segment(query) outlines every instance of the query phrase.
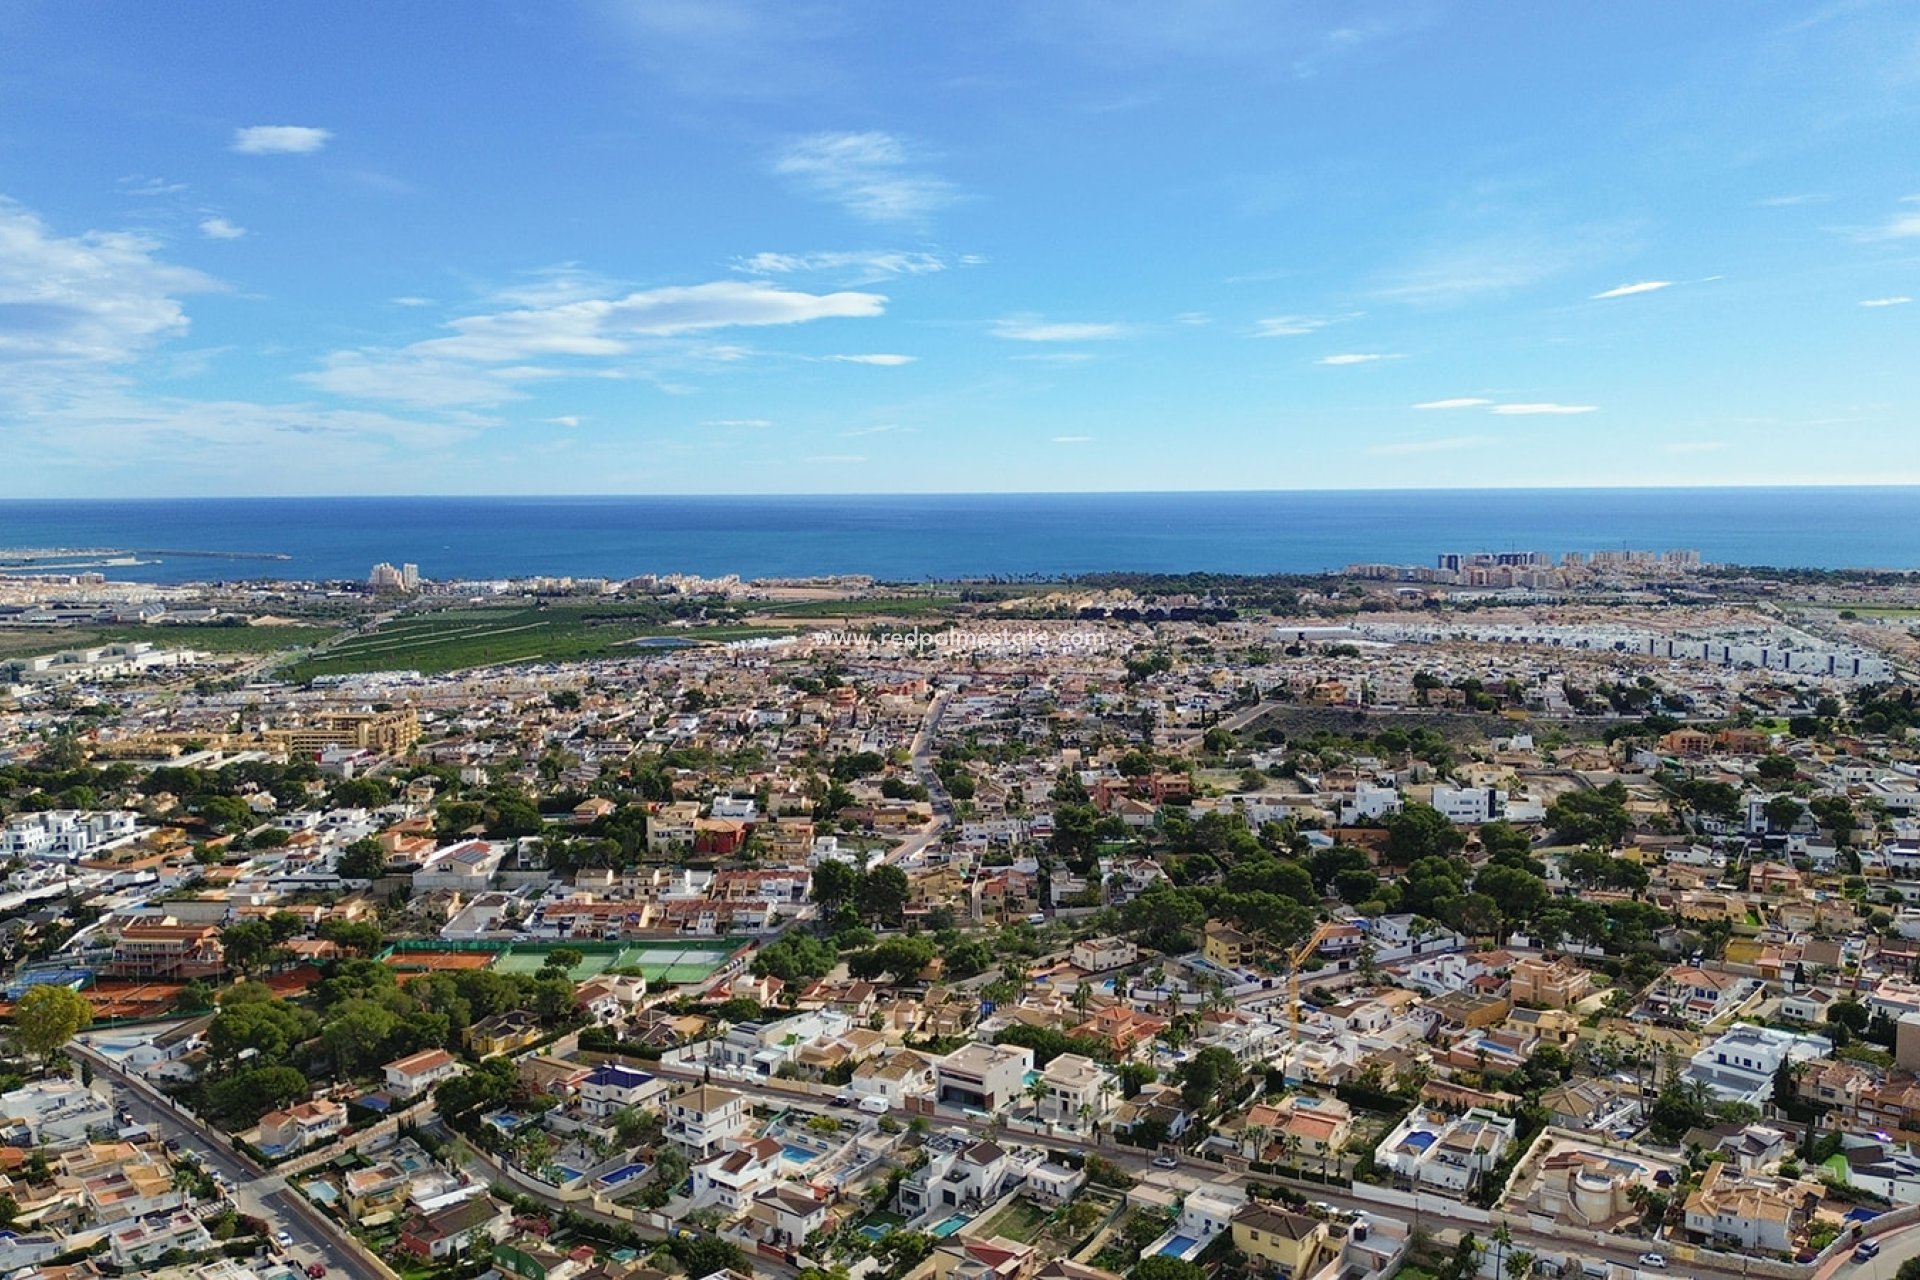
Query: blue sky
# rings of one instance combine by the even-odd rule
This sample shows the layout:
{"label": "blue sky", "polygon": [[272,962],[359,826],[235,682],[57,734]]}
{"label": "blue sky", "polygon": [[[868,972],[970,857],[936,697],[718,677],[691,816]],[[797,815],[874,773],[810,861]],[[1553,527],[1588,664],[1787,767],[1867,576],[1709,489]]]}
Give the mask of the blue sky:
{"label": "blue sky", "polygon": [[0,14],[0,496],[554,492],[852,492],[1920,482],[1920,8],[1901,3],[1534,4],[1095,0],[939,5],[725,0],[189,6],[14,0]]}

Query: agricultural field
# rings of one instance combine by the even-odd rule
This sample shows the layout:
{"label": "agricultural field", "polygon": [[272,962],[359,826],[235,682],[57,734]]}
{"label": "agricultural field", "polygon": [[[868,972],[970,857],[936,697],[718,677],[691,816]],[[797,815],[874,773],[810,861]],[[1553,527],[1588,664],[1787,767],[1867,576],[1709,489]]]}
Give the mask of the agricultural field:
{"label": "agricultural field", "polygon": [[634,642],[651,638],[673,638],[689,643],[718,642],[778,633],[763,628],[725,627],[686,628],[665,626],[671,615],[655,606],[607,605],[459,609],[400,617],[368,633],[356,635],[283,671],[285,677],[296,682],[319,676],[397,670],[433,674],[491,665],[540,661],[564,661],[631,656],[641,651]]}
{"label": "agricultural field", "polygon": [[220,654],[261,654],[311,647],[336,636],[338,628],[330,625],[208,626],[163,625],[60,629],[32,628],[0,628],[0,657],[16,657],[51,653],[112,643],[146,641],[160,648],[185,648]]}
{"label": "agricultural field", "polygon": [[956,596],[910,596],[905,597],[834,600],[818,600],[760,606],[754,609],[755,614],[790,619],[833,619],[857,617],[909,617],[953,611],[964,603]]}

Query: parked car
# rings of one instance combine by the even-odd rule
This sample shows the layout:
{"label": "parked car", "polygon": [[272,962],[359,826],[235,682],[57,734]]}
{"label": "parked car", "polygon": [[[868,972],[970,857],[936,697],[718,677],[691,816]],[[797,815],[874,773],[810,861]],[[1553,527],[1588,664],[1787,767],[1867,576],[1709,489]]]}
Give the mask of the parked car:
{"label": "parked car", "polygon": [[1663,1255],[1656,1252],[1648,1252],[1640,1255],[1638,1261],[1641,1266],[1653,1269],[1663,1269],[1667,1268],[1667,1262]]}
{"label": "parked car", "polygon": [[306,1269],[306,1275],[312,1280],[320,1280],[328,1273],[325,1264],[316,1262],[309,1265]]}
{"label": "parked car", "polygon": [[1852,1254],[1853,1262],[1867,1262],[1878,1256],[1880,1252],[1880,1246],[1877,1241],[1869,1239],[1862,1241],[1857,1245]]}
{"label": "parked car", "polygon": [[835,1107],[847,1107],[853,1105],[853,1098],[848,1094],[841,1094],[834,1097],[831,1101],[831,1105]]}
{"label": "parked car", "polygon": [[1153,1167],[1161,1169],[1173,1169],[1179,1167],[1179,1161],[1177,1157],[1163,1154],[1155,1157],[1150,1162]]}
{"label": "parked car", "polygon": [[293,1244],[293,1239],[290,1233],[283,1229],[276,1232],[274,1238],[277,1244],[284,1248],[291,1248]]}

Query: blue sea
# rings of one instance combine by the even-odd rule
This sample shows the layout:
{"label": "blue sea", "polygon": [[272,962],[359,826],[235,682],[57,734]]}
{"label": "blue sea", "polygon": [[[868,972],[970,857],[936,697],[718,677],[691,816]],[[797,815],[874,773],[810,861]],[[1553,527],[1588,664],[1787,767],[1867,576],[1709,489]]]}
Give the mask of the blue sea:
{"label": "blue sea", "polygon": [[[1439,552],[1692,548],[1710,562],[1803,567],[1920,569],[1920,487],[1659,489],[711,497],[418,497],[0,501],[0,548],[107,548],[139,551],[148,564],[107,570],[113,578],[162,582],[279,578],[363,580],[375,562],[415,562],[429,579],[496,578],[541,574],[620,577],[671,572],[752,577],[855,573],[891,580],[1066,574],[1105,571],[1318,572],[1358,561],[1431,565]],[[270,553],[287,559],[222,559],[184,553]]]}

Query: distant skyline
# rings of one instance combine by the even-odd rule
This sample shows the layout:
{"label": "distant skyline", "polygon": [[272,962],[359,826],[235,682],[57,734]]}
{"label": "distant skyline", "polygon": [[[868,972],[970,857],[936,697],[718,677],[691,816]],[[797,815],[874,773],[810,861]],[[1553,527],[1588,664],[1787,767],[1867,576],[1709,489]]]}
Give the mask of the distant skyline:
{"label": "distant skyline", "polygon": [[21,0],[0,10],[0,496],[1151,491],[1920,483],[1920,8],[1891,2],[1566,6],[1442,1],[1285,7],[1266,0],[1073,0],[938,7],[814,0],[163,6]]}

